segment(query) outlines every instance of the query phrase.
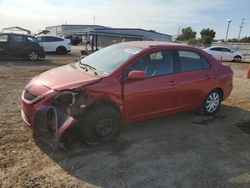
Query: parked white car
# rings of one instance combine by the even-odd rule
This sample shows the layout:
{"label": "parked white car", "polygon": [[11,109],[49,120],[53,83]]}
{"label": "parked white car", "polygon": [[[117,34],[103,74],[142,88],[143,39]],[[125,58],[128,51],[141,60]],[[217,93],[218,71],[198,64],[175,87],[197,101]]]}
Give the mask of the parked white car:
{"label": "parked white car", "polygon": [[71,43],[69,39],[67,39],[60,37],[56,36],[42,35],[43,36],[38,36],[36,37],[41,45],[43,46],[45,52],[56,52],[58,54],[66,54],[71,51]]}
{"label": "parked white car", "polygon": [[220,46],[211,46],[213,47],[209,47],[202,50],[206,51],[209,55],[210,53],[215,59],[219,60],[228,61],[232,61],[239,62],[244,61],[245,57],[241,52],[233,51],[232,49]]}

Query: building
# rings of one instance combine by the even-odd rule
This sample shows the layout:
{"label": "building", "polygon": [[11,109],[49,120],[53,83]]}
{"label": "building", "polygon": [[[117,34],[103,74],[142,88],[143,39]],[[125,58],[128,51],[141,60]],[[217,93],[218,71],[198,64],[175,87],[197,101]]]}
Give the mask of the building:
{"label": "building", "polygon": [[14,27],[3,28],[2,31],[4,33],[12,33],[25,34],[29,34],[30,36],[31,32],[32,31],[16,26]]}
{"label": "building", "polygon": [[88,33],[94,29],[97,28],[106,28],[105,26],[93,25],[57,25],[59,26],[54,26],[46,27],[46,30],[48,30],[50,35],[56,35],[60,36],[73,34],[80,33]]}
{"label": "building", "polygon": [[141,40],[158,41],[162,41],[171,42],[171,35],[169,35],[157,32],[152,30],[148,30],[136,28],[113,28],[97,25],[61,25],[57,26],[46,27],[46,30],[50,31],[50,33],[48,34],[55,35],[61,35],[59,36],[68,35],[78,35],[82,37],[84,41],[88,41],[91,43],[92,49],[97,48],[97,46],[100,47],[104,47],[113,44],[121,42],[130,41]]}

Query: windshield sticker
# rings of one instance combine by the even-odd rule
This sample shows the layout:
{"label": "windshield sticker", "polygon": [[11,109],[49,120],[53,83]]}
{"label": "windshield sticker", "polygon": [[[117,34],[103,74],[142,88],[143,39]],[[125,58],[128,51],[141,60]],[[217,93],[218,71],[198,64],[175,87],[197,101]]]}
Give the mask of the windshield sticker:
{"label": "windshield sticker", "polygon": [[125,49],[124,52],[132,54],[136,54],[139,53],[139,50],[127,49]]}

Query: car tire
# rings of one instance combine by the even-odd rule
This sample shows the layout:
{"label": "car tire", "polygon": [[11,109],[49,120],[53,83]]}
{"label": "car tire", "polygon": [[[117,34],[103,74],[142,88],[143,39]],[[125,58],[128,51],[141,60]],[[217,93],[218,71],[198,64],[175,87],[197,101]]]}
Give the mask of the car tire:
{"label": "car tire", "polygon": [[238,63],[242,61],[242,60],[241,56],[235,56],[233,59],[233,61]]}
{"label": "car tire", "polygon": [[37,51],[33,50],[30,50],[27,54],[27,58],[32,61],[35,61],[39,59],[39,55],[38,55]]}
{"label": "car tire", "polygon": [[83,119],[83,124],[81,127],[81,132],[85,140],[86,140],[91,143],[95,143],[106,142],[113,140],[118,134],[120,130],[121,126],[121,118],[120,114],[116,109],[109,105],[98,105],[89,110]]}
{"label": "car tire", "polygon": [[206,97],[201,107],[200,113],[203,115],[209,115],[207,116],[215,114],[218,110],[220,106],[222,100],[222,96],[221,92],[217,89],[210,91],[209,93]]}
{"label": "car tire", "polygon": [[56,53],[62,55],[66,55],[67,53],[67,49],[65,47],[61,46],[60,46],[56,49]]}

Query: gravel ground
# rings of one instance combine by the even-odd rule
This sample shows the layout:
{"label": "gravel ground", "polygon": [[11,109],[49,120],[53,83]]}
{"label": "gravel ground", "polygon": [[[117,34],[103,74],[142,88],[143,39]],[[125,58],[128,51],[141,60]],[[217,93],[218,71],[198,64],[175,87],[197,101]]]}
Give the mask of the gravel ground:
{"label": "gravel ground", "polygon": [[192,188],[199,187],[250,187],[250,79],[245,78],[247,68],[250,64],[246,63],[228,63],[234,71],[234,89],[231,96],[223,103],[219,112],[214,117],[205,117],[192,113],[179,114],[129,126],[123,128],[119,137],[112,143],[105,145],[90,146],[78,140],[74,141],[66,150],[55,151],[35,137],[22,121],[20,114],[20,98],[22,89],[32,77],[42,72],[55,67],[72,62],[78,56],[74,55],[62,56],[49,55],[47,59],[33,63],[21,60],[0,60],[0,187],[116,187],[188,187]]}

